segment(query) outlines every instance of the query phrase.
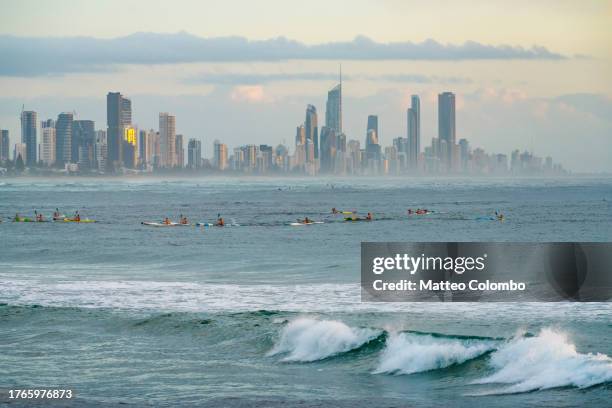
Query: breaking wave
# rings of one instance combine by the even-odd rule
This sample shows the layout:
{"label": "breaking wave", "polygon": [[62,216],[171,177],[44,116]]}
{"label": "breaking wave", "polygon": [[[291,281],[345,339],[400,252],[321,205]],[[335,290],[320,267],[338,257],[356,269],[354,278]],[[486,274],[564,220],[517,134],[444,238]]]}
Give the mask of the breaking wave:
{"label": "breaking wave", "polygon": [[311,318],[302,317],[289,322],[282,330],[280,338],[268,355],[286,354],[281,361],[294,362],[310,362],[324,359],[357,349],[378,337],[383,335],[383,331],[366,328],[353,328],[340,321],[328,320],[319,320]]}
{"label": "breaking wave", "polygon": [[379,374],[410,374],[445,368],[468,361],[483,355],[495,349],[498,341],[492,340],[446,337],[403,332],[392,334],[387,340],[387,344],[381,356],[379,364],[374,373]]}
{"label": "breaking wave", "polygon": [[497,394],[518,393],[562,387],[572,387],[585,388],[606,383],[612,381],[612,359],[604,354],[585,354],[577,352],[574,344],[570,342],[565,333],[545,328],[536,336],[514,338],[491,354],[490,365],[496,370],[493,374],[473,382],[475,384],[509,384],[509,386],[493,391],[480,394]]}

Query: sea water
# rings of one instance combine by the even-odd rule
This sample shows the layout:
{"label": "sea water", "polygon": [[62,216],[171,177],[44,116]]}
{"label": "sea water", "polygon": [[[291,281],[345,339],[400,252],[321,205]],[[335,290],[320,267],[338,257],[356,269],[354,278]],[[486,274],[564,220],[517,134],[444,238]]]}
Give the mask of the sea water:
{"label": "sea water", "polygon": [[[612,180],[608,178],[513,179],[226,179],[208,178],[183,180],[66,178],[62,179],[3,179],[0,183],[0,333],[0,388],[59,388],[75,390],[75,405],[105,405],[306,406],[609,406],[612,395],[612,307],[607,303],[460,303],[364,303],[360,301],[360,241],[610,241],[612,237]],[[68,216],[78,210],[82,217],[100,221],[94,224],[9,222],[14,214],[32,215],[35,209],[49,217],[56,207]],[[219,213],[229,225],[225,228],[180,227],[156,228],[141,225],[141,221],[158,221],[167,216],[176,220],[181,213],[191,221],[214,222]],[[347,223],[330,208],[374,215],[374,222]],[[326,223],[292,228],[287,224],[305,216]],[[407,209],[428,208],[432,214],[407,216]],[[505,222],[490,220],[496,210],[505,214]]]}

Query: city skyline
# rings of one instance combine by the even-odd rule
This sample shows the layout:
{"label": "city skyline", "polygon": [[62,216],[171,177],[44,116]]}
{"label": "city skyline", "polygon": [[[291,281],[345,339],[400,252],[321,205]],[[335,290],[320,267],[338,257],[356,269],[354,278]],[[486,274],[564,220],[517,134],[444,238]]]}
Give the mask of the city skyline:
{"label": "city skyline", "polygon": [[419,95],[410,95],[410,106],[406,111],[406,134],[393,139],[392,145],[386,146],[379,141],[379,115],[367,115],[364,144],[357,138],[349,138],[342,130],[343,105],[342,98],[342,76],[340,72],[339,82],[328,91],[324,123],[319,134],[317,109],[311,104],[306,105],[304,122],[297,126],[293,152],[283,142],[274,146],[252,143],[235,147],[231,156],[227,144],[215,139],[210,160],[205,157],[200,139],[188,138],[186,163],[184,136],[176,133],[176,116],[166,112],[159,112],[159,129],[140,129],[132,120],[132,100],[121,93],[111,91],[106,94],[106,129],[95,129],[95,121],[74,118],[75,112],[58,113],[57,120],[49,119],[40,122],[42,138],[39,143],[37,136],[37,111],[25,111],[21,113],[22,135],[21,142],[14,145],[13,161],[3,163],[21,173],[24,167],[34,174],[77,173],[82,175],[101,174],[113,175],[137,172],[152,173],[170,169],[212,172],[231,171],[235,173],[261,174],[326,175],[444,175],[453,174],[476,175],[512,175],[565,174],[566,170],[549,156],[544,159],[526,151],[514,150],[510,154],[490,153],[479,147],[472,148],[467,138],[456,139],[456,95],[448,90],[438,94],[438,116],[437,137],[432,138],[430,145],[421,150],[421,104]]}
{"label": "city skyline", "polygon": [[[274,1],[258,6],[268,11],[252,20],[249,3],[233,1],[210,8],[205,2],[179,1],[176,7],[161,7],[135,0],[124,6],[118,20],[131,22],[110,31],[104,22],[112,6],[61,0],[53,3],[54,21],[49,21],[50,4],[25,1],[6,6],[0,31],[0,51],[5,58],[0,66],[0,128],[9,130],[13,145],[21,130],[18,114],[22,107],[36,111],[41,118],[56,118],[58,112],[77,112],[78,117],[101,123],[106,119],[98,97],[113,88],[138,101],[132,120],[141,129],[157,128],[160,111],[172,112],[177,118],[177,133],[200,140],[205,152],[216,138],[233,147],[254,140],[271,146],[283,141],[290,146],[294,134],[287,130],[304,117],[304,105],[316,106],[319,132],[325,123],[327,92],[337,83],[339,62],[343,67],[343,116],[338,126],[351,139],[363,134],[363,117],[377,115],[381,123],[377,136],[384,146],[405,133],[410,95],[420,95],[422,146],[437,136],[437,96],[449,88],[457,95],[456,135],[488,150],[508,152],[517,146],[551,155],[576,172],[612,172],[607,152],[612,150],[612,49],[609,45],[612,6],[605,2],[518,2],[520,7],[510,7],[507,3],[472,1],[473,7],[450,3],[441,7],[417,2],[337,3],[332,5],[314,0],[308,18],[297,14],[286,4]],[[568,20],[576,32],[566,36]],[[91,16],[75,22],[74,15]],[[311,30],[314,21],[320,29]]]}

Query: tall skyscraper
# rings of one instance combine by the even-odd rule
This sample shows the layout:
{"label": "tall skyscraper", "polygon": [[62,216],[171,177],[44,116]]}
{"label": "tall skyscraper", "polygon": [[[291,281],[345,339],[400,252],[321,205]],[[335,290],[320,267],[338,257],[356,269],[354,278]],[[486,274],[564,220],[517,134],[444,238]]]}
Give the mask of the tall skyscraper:
{"label": "tall skyscraper", "polygon": [[62,168],[67,163],[71,163],[72,159],[71,155],[72,151],[72,139],[73,117],[73,113],[67,112],[59,114],[56,123],[56,164]]}
{"label": "tall skyscraper", "polygon": [[123,128],[122,149],[122,160],[121,164],[126,168],[131,169],[136,168],[137,164],[137,152],[138,154],[137,145],[137,129],[132,126],[126,126]]}
{"label": "tall skyscraper", "polygon": [[334,168],[334,164],[336,156],[337,148],[337,139],[336,134],[334,129],[324,126],[321,130],[321,145],[320,166],[321,172],[326,173],[331,173]]}
{"label": "tall skyscraper", "polygon": [[22,136],[21,141],[26,147],[25,157],[22,157],[26,166],[35,166],[37,162],[37,151],[38,147],[37,143],[37,127],[38,123],[37,114],[35,111],[22,111],[21,116],[21,132]]}
{"label": "tall skyscraper", "polygon": [[52,166],[55,164],[56,156],[56,136],[55,123],[52,119],[48,119],[48,120],[41,122],[42,139],[41,146],[41,152],[40,159],[45,166]]}
{"label": "tall skyscraper", "polygon": [[140,130],[138,140],[138,162],[139,166],[144,166],[148,163],[147,156],[147,147],[149,141],[148,138],[148,131],[144,130]]}
{"label": "tall skyscraper", "polygon": [[139,166],[143,167],[150,166],[157,166],[159,161],[159,133],[152,129],[148,130],[142,130],[139,132],[138,151],[138,158]]}
{"label": "tall skyscraper", "polygon": [[408,149],[408,165],[412,168],[416,168],[418,164],[418,159],[420,152],[420,100],[418,95],[411,95],[411,107],[407,111],[407,127]]}
{"label": "tall skyscraper", "polygon": [[[369,115],[367,119],[367,124],[366,135],[368,135],[370,130],[374,130],[374,132],[376,136],[376,140],[378,140],[379,131],[378,126],[378,116],[376,115]],[[366,148],[370,142],[367,137],[366,142]],[[375,144],[378,144],[378,141],[376,141]]]}
{"label": "tall skyscraper", "polygon": [[80,168],[88,168],[92,166],[95,160],[94,154],[95,134],[95,125],[93,120],[74,120],[72,126],[71,153],[71,158],[72,162],[79,163]]}
{"label": "tall skyscraper", "polygon": [[305,132],[306,138],[311,140],[314,145],[314,159],[319,159],[319,148],[318,125],[318,121],[316,108],[312,105],[308,105],[306,111],[305,128]]}
{"label": "tall skyscraper", "polygon": [[456,143],[455,107],[455,95],[451,92],[445,92],[438,95],[438,138],[440,139],[440,143],[446,142],[446,148],[444,154],[440,156],[449,170],[451,168],[452,160],[451,160],[453,148]]}
{"label": "tall skyscraper", "polygon": [[340,79],[339,84],[329,91],[327,99],[326,108],[325,126],[331,129],[334,129],[336,134],[342,133],[342,78],[340,73]]}
{"label": "tall skyscraper", "polygon": [[94,154],[96,162],[96,169],[103,172],[107,170],[106,164],[108,156],[107,147],[107,139],[105,130],[97,130],[95,133],[95,150]]}
{"label": "tall skyscraper", "polygon": [[183,136],[182,134],[178,134],[175,139],[175,143],[176,159],[175,163],[176,167],[183,168],[184,166],[184,149]]}
{"label": "tall skyscraper", "polygon": [[[228,152],[227,145],[220,143],[217,139],[214,142],[214,151],[213,164],[216,169],[221,170],[225,170],[228,165]],[[241,150],[238,158],[242,160],[242,150]]]}
{"label": "tall skyscraper", "polygon": [[161,146],[161,167],[174,167],[176,164],[176,117],[166,112],[161,112],[159,116],[160,148]]}
{"label": "tall skyscraper", "polygon": [[202,159],[201,141],[193,138],[188,141],[188,158],[187,167],[191,169],[196,169],[201,167]]}
{"label": "tall skyscraper", "polygon": [[124,128],[131,126],[132,112],[131,101],[118,92],[109,92],[107,96],[107,143],[108,157],[107,164],[110,170],[114,170],[116,166],[122,165],[123,161],[122,149],[124,144]]}
{"label": "tall skyscraper", "polygon": [[7,129],[3,129],[1,130],[0,131],[0,161],[5,161],[9,160],[9,132]]}
{"label": "tall skyscraper", "polygon": [[306,135],[305,126],[303,125],[299,125],[296,129],[296,135],[295,142],[296,146],[300,145],[304,145],[306,142]]}

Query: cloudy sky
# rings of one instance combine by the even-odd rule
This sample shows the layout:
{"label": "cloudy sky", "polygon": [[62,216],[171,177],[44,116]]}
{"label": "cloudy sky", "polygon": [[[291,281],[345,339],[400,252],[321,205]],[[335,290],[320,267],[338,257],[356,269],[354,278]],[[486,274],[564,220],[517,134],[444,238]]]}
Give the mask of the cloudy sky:
{"label": "cloudy sky", "polygon": [[205,156],[210,156],[214,138],[235,146],[239,144],[293,142],[295,127],[304,120],[306,104],[315,104],[322,124],[327,90],[336,85],[339,63],[343,63],[344,121],[347,136],[364,141],[367,114],[379,114],[380,141],[387,146],[393,138],[405,135],[405,112],[411,93],[422,97],[422,145],[427,145],[437,132],[436,94],[449,90],[457,94],[457,135],[491,152],[507,153],[516,148],[532,150],[539,155],[551,155],[573,171],[612,171],[612,1],[409,1],[277,0],[208,2],[191,0],[158,1],[122,0],[91,1],[67,0],[41,1],[2,1],[0,20],[0,128],[9,128],[13,142],[18,140],[20,107],[38,111],[41,120],[65,111],[76,111],[78,118],[95,120],[98,128],[105,128],[105,96],[108,91],[120,91],[132,99],[135,123],[141,128],[157,128],[159,111],[168,111],[177,115],[177,132],[203,140]]}

